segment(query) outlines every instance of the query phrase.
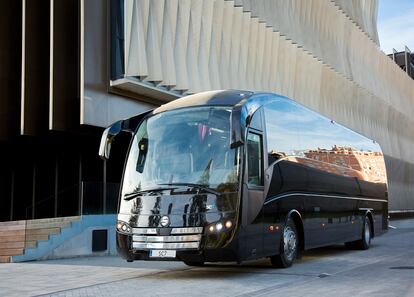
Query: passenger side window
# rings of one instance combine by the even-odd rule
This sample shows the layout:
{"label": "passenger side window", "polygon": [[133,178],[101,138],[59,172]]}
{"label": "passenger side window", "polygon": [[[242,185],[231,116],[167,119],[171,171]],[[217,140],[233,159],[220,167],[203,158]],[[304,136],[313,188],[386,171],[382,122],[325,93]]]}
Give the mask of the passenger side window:
{"label": "passenger side window", "polygon": [[262,136],[255,133],[249,132],[247,138],[247,156],[248,162],[247,160],[248,172],[248,185],[255,186],[263,186],[263,163],[262,140]]}
{"label": "passenger side window", "polygon": [[298,122],[300,120],[306,120],[306,117],[299,113],[298,109],[294,107],[292,103],[286,100],[284,101],[278,101],[265,105],[264,109],[266,128],[266,134],[268,162],[269,166],[276,161],[285,157],[297,155],[297,150],[300,150]]}

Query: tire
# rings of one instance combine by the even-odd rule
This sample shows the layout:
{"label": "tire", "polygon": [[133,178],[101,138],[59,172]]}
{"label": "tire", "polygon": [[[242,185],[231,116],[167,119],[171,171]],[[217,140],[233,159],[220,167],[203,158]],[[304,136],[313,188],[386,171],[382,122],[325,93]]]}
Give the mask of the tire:
{"label": "tire", "polygon": [[281,236],[279,254],[271,257],[270,258],[271,263],[273,267],[282,268],[287,268],[291,266],[296,258],[297,258],[299,246],[299,238],[298,234],[297,229],[294,222],[289,218],[286,224],[283,229]]}
{"label": "tire", "polygon": [[361,239],[355,242],[355,248],[362,250],[366,250],[369,249],[371,242],[372,237],[371,230],[372,230],[371,221],[369,217],[367,216],[365,216],[362,230]]}
{"label": "tire", "polygon": [[184,261],[184,263],[188,266],[196,267],[200,267],[204,266],[204,262],[200,261],[202,262],[190,261]]}
{"label": "tire", "polygon": [[370,218],[366,215],[364,218],[362,231],[361,232],[361,239],[354,241],[345,243],[345,247],[349,249],[367,250],[370,246],[372,237],[372,226]]}

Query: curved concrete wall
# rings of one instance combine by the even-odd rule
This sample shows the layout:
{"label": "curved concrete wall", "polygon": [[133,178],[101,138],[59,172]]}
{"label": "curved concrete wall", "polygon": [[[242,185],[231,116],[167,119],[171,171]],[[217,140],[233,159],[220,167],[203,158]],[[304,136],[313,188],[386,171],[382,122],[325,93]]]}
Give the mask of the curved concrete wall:
{"label": "curved concrete wall", "polygon": [[242,0],[236,1],[212,0],[140,0],[125,0],[125,77],[151,84],[156,88],[166,87],[181,94],[188,94],[206,90],[234,88],[272,91],[292,98],[379,142],[386,156],[390,189],[390,209],[414,208],[414,152],[414,136],[410,129],[414,123],[414,85],[412,80],[377,47],[375,21],[377,1],[371,0],[360,1],[300,0]]}
{"label": "curved concrete wall", "polygon": [[379,41],[377,28],[378,0],[330,0],[336,3],[345,13],[348,17],[356,23],[373,41],[379,45]]}

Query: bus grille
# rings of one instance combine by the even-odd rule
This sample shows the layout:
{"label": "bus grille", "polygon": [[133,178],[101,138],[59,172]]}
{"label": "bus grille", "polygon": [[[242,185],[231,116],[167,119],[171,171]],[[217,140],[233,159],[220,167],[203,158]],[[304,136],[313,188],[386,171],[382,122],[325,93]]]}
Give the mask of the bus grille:
{"label": "bus grille", "polygon": [[186,227],[182,228],[172,228],[169,236],[165,236],[157,235],[157,228],[133,228],[133,241],[132,245],[134,249],[144,250],[149,249],[198,249],[201,241],[203,229],[202,227]]}

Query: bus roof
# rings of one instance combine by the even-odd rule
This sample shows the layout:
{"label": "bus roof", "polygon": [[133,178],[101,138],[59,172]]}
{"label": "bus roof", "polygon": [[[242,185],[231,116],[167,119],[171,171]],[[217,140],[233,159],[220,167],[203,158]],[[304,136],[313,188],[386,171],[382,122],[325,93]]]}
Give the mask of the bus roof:
{"label": "bus roof", "polygon": [[213,105],[234,106],[251,97],[256,92],[241,90],[217,90],[215,91],[208,91],[199,93],[192,95],[186,96],[165,104],[155,109],[152,113],[157,114],[166,111],[181,108],[194,106]]}

